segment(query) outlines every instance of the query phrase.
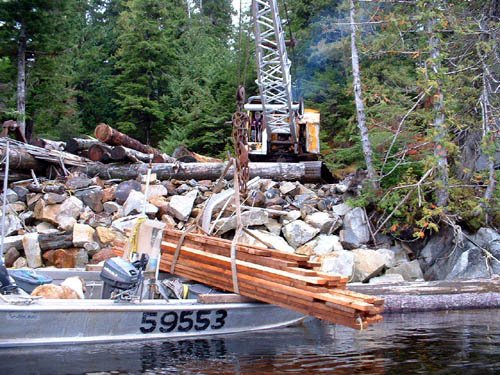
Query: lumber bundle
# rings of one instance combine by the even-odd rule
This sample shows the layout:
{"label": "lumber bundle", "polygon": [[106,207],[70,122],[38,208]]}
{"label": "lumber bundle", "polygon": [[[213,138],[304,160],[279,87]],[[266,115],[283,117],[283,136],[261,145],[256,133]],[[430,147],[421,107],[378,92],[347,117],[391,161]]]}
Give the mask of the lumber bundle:
{"label": "lumber bundle", "polygon": [[[244,296],[290,309],[325,320],[357,329],[362,329],[381,320],[383,299],[346,290],[347,279],[314,270],[320,264],[310,261],[308,256],[286,253],[261,247],[239,244],[236,247],[236,264],[239,293]],[[230,255],[231,241],[205,235],[190,233],[185,233],[174,270],[175,274],[230,292],[234,292]],[[170,272],[178,244],[184,232],[167,228],[164,232],[160,267],[162,271]]]}

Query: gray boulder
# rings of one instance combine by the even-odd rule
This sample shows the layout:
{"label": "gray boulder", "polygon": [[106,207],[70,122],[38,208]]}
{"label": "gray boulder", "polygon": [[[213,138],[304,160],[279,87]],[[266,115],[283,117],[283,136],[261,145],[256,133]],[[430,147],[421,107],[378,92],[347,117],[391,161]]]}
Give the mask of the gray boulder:
{"label": "gray boulder", "polygon": [[350,279],[352,278],[354,270],[354,256],[353,252],[345,250],[341,250],[333,253],[334,254],[327,255],[323,257],[322,262],[321,271],[331,274],[335,275],[339,275],[343,277],[347,277]]}
{"label": "gray boulder", "polygon": [[167,208],[167,211],[174,216],[179,220],[183,221],[187,221],[192,211],[194,203],[198,194],[198,190],[193,190],[183,196],[177,195],[172,197]]}
{"label": "gray boulder", "polygon": [[131,191],[133,190],[141,192],[142,188],[142,186],[140,182],[133,180],[129,180],[131,181],[125,181],[119,184],[116,189],[115,192],[115,199],[117,203],[122,204],[126,201]]}
{"label": "gray boulder", "polygon": [[[17,233],[17,231],[23,228],[21,222],[20,218],[17,215],[13,214],[7,214],[5,217],[4,225],[5,227],[4,232],[5,230],[5,236],[9,236],[11,234]],[[2,219],[0,215],[0,220]]]}
{"label": "gray boulder", "polygon": [[340,216],[344,216],[352,209],[349,205],[345,203],[341,203],[332,207],[332,212],[337,215]]}
{"label": "gray boulder", "polygon": [[343,249],[338,236],[334,235],[327,235],[321,234],[309,242],[304,245],[309,246],[312,250],[314,254],[319,255],[324,255],[329,254],[336,251],[344,250]]}
{"label": "gray boulder", "polygon": [[[131,190],[127,199],[123,206],[123,216],[127,216],[138,213],[142,213],[143,209],[144,201],[145,197],[143,193],[135,190]],[[146,203],[145,209],[145,213],[154,215],[158,212],[158,208],[150,203]]]}
{"label": "gray boulder", "polygon": [[[266,243],[272,245],[276,249],[283,252],[290,253],[294,253],[295,249],[288,244],[282,237],[278,236],[266,231],[260,230],[249,230],[252,234]],[[251,236],[245,232],[243,232],[239,239],[239,242],[251,245],[260,246],[264,246],[262,242],[258,241],[255,237]]]}
{"label": "gray boulder", "polygon": [[319,233],[319,229],[313,227],[301,220],[296,220],[282,227],[282,231],[287,242],[294,248],[296,248],[304,244],[313,238]]}
{"label": "gray boulder", "polygon": [[305,218],[305,222],[310,225],[320,230],[320,234],[327,234],[332,233],[340,220],[340,217],[337,216],[335,217],[330,216],[327,212],[315,212]]}
{"label": "gray boulder", "polygon": [[99,213],[103,211],[103,193],[101,187],[94,187],[96,188],[82,190],[75,193],[75,196],[82,200],[86,206],[90,207],[93,211]]}
{"label": "gray boulder", "polygon": [[414,261],[402,263],[387,270],[385,275],[397,274],[401,275],[405,281],[414,281],[418,279],[423,279],[424,276],[419,263],[418,260],[412,260]]}
{"label": "gray boulder", "polygon": [[347,249],[353,249],[361,247],[361,245],[369,242],[370,238],[370,234],[367,221],[365,217],[364,212],[361,208],[357,207],[347,213],[344,218],[344,229],[340,231],[340,237],[342,245]]}
{"label": "gray boulder", "polygon": [[379,275],[383,271],[386,266],[386,256],[374,250],[357,249],[352,251],[354,255],[354,272],[353,281],[357,281],[364,282],[368,280],[372,277]]}
{"label": "gray boulder", "polygon": [[[262,210],[252,210],[241,213],[241,222],[244,227],[252,226],[263,225],[267,224],[269,220],[268,213]],[[236,215],[227,218],[223,218],[218,221],[215,226],[216,230],[219,234],[222,234],[237,228],[237,220]]]}
{"label": "gray boulder", "polygon": [[23,244],[25,256],[26,256],[27,264],[30,268],[37,268],[43,266],[41,254],[41,250],[39,244],[38,237],[38,233],[29,233],[24,235],[23,240]]}
{"label": "gray boulder", "polygon": [[86,188],[92,184],[92,180],[86,176],[80,175],[82,176],[76,176],[69,179],[66,183],[66,187],[72,190],[77,190],[81,189]]}

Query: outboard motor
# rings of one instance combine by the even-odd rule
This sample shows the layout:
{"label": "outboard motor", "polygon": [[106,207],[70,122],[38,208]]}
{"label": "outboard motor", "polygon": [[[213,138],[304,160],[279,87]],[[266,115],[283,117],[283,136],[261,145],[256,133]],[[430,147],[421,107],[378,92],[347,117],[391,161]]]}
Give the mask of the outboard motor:
{"label": "outboard motor", "polygon": [[131,291],[136,290],[139,285],[143,280],[142,273],[146,266],[149,258],[146,254],[142,254],[140,260],[131,263],[120,257],[111,258],[105,261],[100,276],[103,281],[103,285],[102,289],[101,298],[106,299],[110,298],[114,291]]}

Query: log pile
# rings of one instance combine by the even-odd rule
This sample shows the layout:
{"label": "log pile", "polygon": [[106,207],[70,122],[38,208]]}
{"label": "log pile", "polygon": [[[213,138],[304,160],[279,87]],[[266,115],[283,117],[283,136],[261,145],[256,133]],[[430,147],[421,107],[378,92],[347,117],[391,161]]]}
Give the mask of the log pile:
{"label": "log pile", "polygon": [[[347,278],[320,272],[313,268],[320,265],[310,261],[309,256],[282,252],[262,247],[238,244],[236,250],[237,282],[240,294],[255,299],[287,308],[325,320],[357,329],[363,329],[370,325],[381,321],[383,299],[346,290]],[[170,273],[174,262],[173,273],[230,292],[235,292],[231,269],[231,241],[195,233],[185,233],[183,241],[181,240],[182,232],[167,228],[164,233],[160,269]],[[181,241],[181,247],[176,261],[176,252],[179,241]]]}

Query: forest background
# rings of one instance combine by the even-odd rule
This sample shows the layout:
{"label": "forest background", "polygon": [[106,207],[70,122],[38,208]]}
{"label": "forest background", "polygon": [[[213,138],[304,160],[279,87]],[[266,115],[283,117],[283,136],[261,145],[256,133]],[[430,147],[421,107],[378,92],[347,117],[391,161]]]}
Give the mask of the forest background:
{"label": "forest background", "polygon": [[[367,170],[370,183],[351,204],[367,208],[375,232],[384,231],[408,239],[423,238],[443,225],[461,224],[472,230],[484,225],[500,228],[499,191],[496,184],[499,174],[498,139],[500,135],[499,105],[500,75],[499,27],[500,5],[497,0],[471,1],[432,0],[283,0],[279,2],[287,38],[296,40],[295,47],[289,51],[296,98],[305,97],[306,106],[320,110],[322,129],[322,158],[338,178],[361,169]],[[257,94],[255,54],[251,18],[247,12],[232,23],[236,11],[231,0],[5,0],[0,3],[0,121],[15,119],[26,123],[27,134],[60,140],[91,133],[97,124],[103,122],[168,153],[181,144],[199,153],[220,156],[232,149],[230,118],[235,109],[235,91],[239,84],[244,84],[249,95]]]}

